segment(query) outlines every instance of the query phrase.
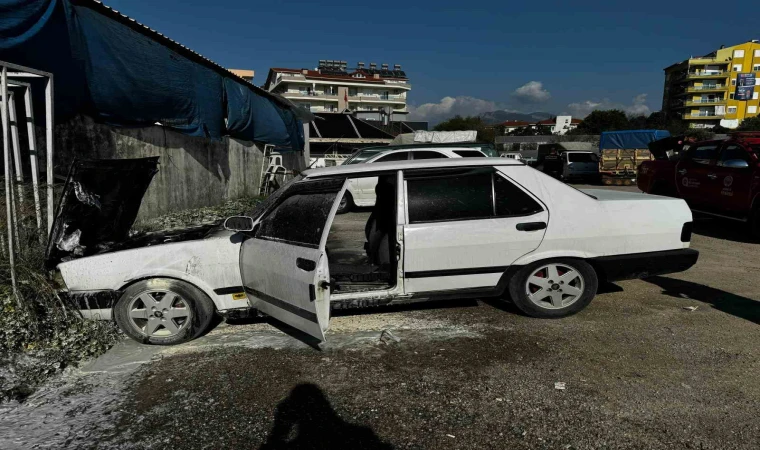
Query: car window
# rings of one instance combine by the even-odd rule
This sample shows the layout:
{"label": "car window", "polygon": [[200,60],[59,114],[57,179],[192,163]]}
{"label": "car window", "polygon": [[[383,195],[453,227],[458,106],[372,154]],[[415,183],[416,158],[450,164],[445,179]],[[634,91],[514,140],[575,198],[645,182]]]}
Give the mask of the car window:
{"label": "car window", "polygon": [[709,144],[707,145],[703,145],[697,146],[690,148],[686,155],[687,159],[699,164],[710,164],[713,160],[717,159],[718,153],[718,148],[717,144]]}
{"label": "car window", "polygon": [[447,158],[447,156],[439,152],[431,151],[415,151],[411,153],[414,160],[432,159]]}
{"label": "car window", "polygon": [[732,144],[727,146],[720,152],[720,162],[723,162],[731,160],[742,160],[750,162],[749,155],[747,151],[739,145]]}
{"label": "car window", "polygon": [[465,171],[460,170],[449,172],[435,172],[431,174],[419,173],[405,173],[407,190],[408,210],[410,223],[421,223],[530,215],[544,210],[537,202],[521,189],[501,175],[495,174],[492,168],[486,169],[469,169]]}
{"label": "car window", "polygon": [[371,158],[375,156],[383,151],[382,149],[368,149],[359,151],[345,160],[342,165],[353,164],[357,164],[362,163]]}
{"label": "car window", "polygon": [[412,178],[407,180],[408,208],[410,223],[417,223],[484,218],[493,217],[492,186],[491,173],[483,171],[470,171],[470,173],[461,173],[454,175],[445,172],[432,175]]}
{"label": "car window", "polygon": [[285,242],[295,245],[318,248],[329,214],[344,180],[327,180],[315,182],[306,182],[293,185],[282,201],[261,220],[255,238]]}
{"label": "car window", "polygon": [[592,153],[568,153],[568,162],[598,162],[598,156]]}
{"label": "car window", "polygon": [[461,157],[485,157],[485,156],[482,152],[475,150],[453,150],[453,154],[454,153]]}
{"label": "car window", "polygon": [[408,160],[409,152],[394,152],[380,157],[371,162],[384,162],[397,161]]}
{"label": "car window", "polygon": [[536,214],[544,209],[525,192],[504,177],[498,174],[494,174],[495,215],[499,217],[519,216]]}

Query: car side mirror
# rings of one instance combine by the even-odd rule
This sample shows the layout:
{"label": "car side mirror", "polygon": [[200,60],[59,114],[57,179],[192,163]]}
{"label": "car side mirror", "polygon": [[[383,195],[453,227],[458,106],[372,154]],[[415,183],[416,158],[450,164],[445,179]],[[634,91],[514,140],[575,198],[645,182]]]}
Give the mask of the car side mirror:
{"label": "car side mirror", "polygon": [[722,162],[721,165],[725,167],[736,168],[748,168],[749,166],[748,162],[746,160],[742,159],[730,159],[732,160],[727,160]]}
{"label": "car side mirror", "polygon": [[240,232],[253,231],[254,227],[254,221],[251,217],[247,216],[233,216],[227,218],[224,222],[224,227],[226,230]]}

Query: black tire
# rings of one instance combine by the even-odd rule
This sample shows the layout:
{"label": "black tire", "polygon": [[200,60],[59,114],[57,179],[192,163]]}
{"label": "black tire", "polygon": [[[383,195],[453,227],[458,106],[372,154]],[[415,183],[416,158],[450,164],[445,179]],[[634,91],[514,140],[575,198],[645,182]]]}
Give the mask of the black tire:
{"label": "black tire", "polygon": [[760,242],[760,205],[754,208],[751,214],[749,223],[750,225],[750,231],[752,236],[755,241]]}
{"label": "black tire", "polygon": [[[535,262],[524,267],[509,281],[509,294],[516,307],[529,316],[540,318],[557,318],[566,317],[576,313],[585,308],[595,296],[598,288],[598,278],[594,269],[582,259],[559,258]],[[572,269],[580,275],[580,284],[577,279],[567,282],[576,284],[571,287],[582,290],[576,299],[564,307],[547,305],[543,307],[531,300],[528,296],[528,290],[538,286],[528,285],[528,279],[537,271],[550,265],[555,265]],[[560,287],[553,290],[561,292],[563,286],[559,286],[559,279],[554,285]],[[576,287],[581,284],[584,288]],[[559,296],[569,295],[564,293]]]}
{"label": "black tire", "polygon": [[[126,289],[114,308],[114,318],[120,329],[131,338],[144,344],[163,345],[173,345],[189,341],[199,336],[208,328],[214,316],[215,306],[212,300],[204,293],[194,286],[179,280],[163,278],[155,278],[136,282]],[[149,312],[156,306],[160,306],[160,301],[169,293],[173,294],[177,297],[170,309],[174,311],[185,311],[188,315],[184,319],[180,317],[173,319],[159,311],[160,315]],[[148,305],[142,300],[146,295],[153,299],[156,303],[152,306]],[[158,328],[152,333],[147,332],[149,325],[158,323]],[[131,317],[130,312],[141,314],[144,309],[146,317]],[[167,320],[171,321],[171,325],[162,326]],[[175,328],[177,332],[172,332],[169,328]],[[167,334],[161,335],[165,329]]]}
{"label": "black tire", "polygon": [[343,214],[348,212],[353,209],[354,205],[353,199],[349,191],[345,191],[344,195],[341,200],[339,206],[337,210],[337,214]]}

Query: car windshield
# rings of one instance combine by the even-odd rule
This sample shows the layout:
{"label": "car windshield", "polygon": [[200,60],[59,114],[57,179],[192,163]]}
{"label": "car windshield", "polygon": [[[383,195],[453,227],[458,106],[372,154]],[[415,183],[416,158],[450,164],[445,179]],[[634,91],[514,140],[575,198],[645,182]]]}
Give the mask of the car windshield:
{"label": "car windshield", "polygon": [[361,150],[356,153],[344,161],[342,165],[353,164],[357,164],[362,163],[366,161],[376,155],[383,152],[385,150],[376,148],[372,149]]}
{"label": "car windshield", "polygon": [[273,205],[274,205],[284,192],[286,192],[291,185],[299,180],[303,179],[303,175],[299,174],[287,182],[260,203],[253,208],[252,212],[248,215],[255,221]]}
{"label": "car windshield", "polygon": [[568,162],[598,162],[598,159],[596,155],[592,153],[568,153]]}

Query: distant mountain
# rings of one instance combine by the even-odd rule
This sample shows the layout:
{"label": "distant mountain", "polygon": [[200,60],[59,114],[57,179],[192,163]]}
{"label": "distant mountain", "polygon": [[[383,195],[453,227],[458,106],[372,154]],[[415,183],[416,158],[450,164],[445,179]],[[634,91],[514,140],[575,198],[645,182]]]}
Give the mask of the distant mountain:
{"label": "distant mountain", "polygon": [[510,112],[503,110],[496,110],[498,111],[487,112],[480,115],[481,118],[486,122],[490,124],[495,124],[504,122],[509,120],[513,120],[531,122],[548,119],[555,116],[555,114],[544,112],[522,113]]}

